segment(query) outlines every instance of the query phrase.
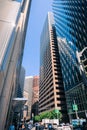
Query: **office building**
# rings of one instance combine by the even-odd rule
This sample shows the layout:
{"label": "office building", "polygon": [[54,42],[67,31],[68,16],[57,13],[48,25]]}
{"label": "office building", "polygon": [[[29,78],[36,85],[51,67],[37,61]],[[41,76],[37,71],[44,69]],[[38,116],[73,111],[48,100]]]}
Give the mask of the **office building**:
{"label": "office building", "polygon": [[38,109],[39,105],[38,107],[39,103],[39,76],[33,76],[33,86],[32,90],[33,88],[32,95],[32,116],[38,115],[38,111],[39,107]]}
{"label": "office building", "polygon": [[26,99],[27,97],[27,101],[25,105],[24,116],[23,117],[27,119],[25,120],[29,120],[31,117],[31,112],[32,102],[32,98],[33,84],[33,76],[29,76],[25,77],[24,89],[24,93],[23,94]]}
{"label": "office building", "polygon": [[27,25],[30,8],[31,2],[31,0],[22,0],[21,3],[16,0],[0,0],[0,130],[7,130],[9,125],[9,122],[12,122],[12,114],[14,109],[12,109],[13,107],[13,98],[17,97],[16,96],[16,90],[18,87],[18,81],[16,81],[18,76],[19,75],[20,75],[21,64],[23,55],[24,44],[25,40]]}
{"label": "office building", "polygon": [[[64,118],[67,113],[66,108],[66,102],[65,98],[63,82],[62,77],[60,62],[60,58],[58,53],[58,49],[57,40],[56,31],[54,23],[54,21],[52,13],[49,12],[46,19],[41,35],[41,41],[40,39],[41,44],[40,49],[40,76],[39,93],[39,113],[46,111],[55,110],[53,109],[58,109],[63,115]],[[68,120],[68,118],[67,118],[64,120]]]}
{"label": "office building", "polygon": [[[24,81],[25,81],[25,70],[23,66],[21,67],[21,70],[20,70],[20,77],[19,77],[19,89],[17,90],[17,97],[23,97],[23,90],[24,90]],[[19,90],[19,91],[18,91]]]}
{"label": "office building", "polygon": [[[58,39],[58,43],[60,58],[61,65],[63,78],[64,85],[67,102],[68,113],[70,117],[70,119],[75,118],[85,118],[87,115],[87,105],[86,101],[87,95],[87,86],[86,88],[82,79],[84,79],[83,78],[80,72],[79,66],[77,61],[76,52],[77,51],[82,51],[86,46],[87,48],[87,35],[86,37],[87,31],[87,25],[86,27],[87,19],[87,0],[63,0],[53,0],[53,6],[52,4],[54,16],[56,29]],[[73,108],[73,104],[76,104],[78,108],[77,111],[77,115],[76,117],[76,112]],[[86,50],[83,54],[83,58],[82,56],[81,59],[87,58],[87,52]]]}

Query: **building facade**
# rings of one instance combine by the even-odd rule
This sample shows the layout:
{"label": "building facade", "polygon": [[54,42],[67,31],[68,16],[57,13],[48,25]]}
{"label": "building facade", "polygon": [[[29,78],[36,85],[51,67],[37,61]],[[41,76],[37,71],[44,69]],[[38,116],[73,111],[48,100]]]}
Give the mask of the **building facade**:
{"label": "building facade", "polygon": [[52,13],[48,13],[44,26],[42,31],[41,38],[40,55],[40,75],[39,92],[39,113],[43,112],[48,110],[48,111],[52,110],[57,109],[62,113],[64,117],[67,112],[66,109],[66,102],[65,98],[63,82],[62,77],[60,62],[60,58],[58,54],[58,49],[57,40],[56,31],[54,23],[54,21]]}
{"label": "building facade", "polygon": [[23,97],[24,84],[25,78],[25,70],[23,66],[22,66],[20,71],[19,84],[19,89],[17,91],[17,97]]}
{"label": "building facade", "polygon": [[24,94],[23,94],[26,99],[27,97],[27,101],[25,105],[26,109],[24,111],[24,116],[23,117],[27,119],[25,120],[29,120],[31,118],[31,114],[32,102],[32,98],[33,84],[33,76],[27,76],[26,78],[25,76],[24,90]]}
{"label": "building facade", "polygon": [[39,107],[38,109],[39,105],[38,107],[39,103],[39,76],[33,76],[33,85],[32,98],[32,116],[38,115],[38,111]]}
{"label": "building facade", "polygon": [[28,0],[19,2],[18,1],[0,0],[0,49],[1,47],[0,54],[0,118],[1,116],[0,125],[0,129],[3,130],[8,129],[9,122],[12,122],[11,114],[12,108],[12,100],[15,96],[15,93],[18,86],[17,86],[18,84],[16,76],[19,75],[20,75],[20,71],[21,65],[23,54],[24,45],[26,33],[28,18],[28,13],[29,15],[31,1]]}
{"label": "building facade", "polygon": [[[87,115],[87,105],[86,101],[87,95],[87,87],[84,85],[83,78],[80,72],[79,66],[77,60],[76,51],[82,51],[86,46],[87,48],[87,35],[86,37],[87,32],[87,28],[86,24],[87,18],[87,0],[82,1],[78,0],[64,0],[66,1],[58,0],[54,0],[52,5],[53,9],[54,16],[56,29],[58,40],[59,51],[60,57],[60,63],[61,61],[63,79],[65,91],[67,102],[68,113],[70,117],[70,119],[74,118],[85,118]],[[78,107],[78,116],[76,117],[75,110],[73,110],[73,104],[76,104]],[[87,58],[87,51],[85,51],[82,58]]]}

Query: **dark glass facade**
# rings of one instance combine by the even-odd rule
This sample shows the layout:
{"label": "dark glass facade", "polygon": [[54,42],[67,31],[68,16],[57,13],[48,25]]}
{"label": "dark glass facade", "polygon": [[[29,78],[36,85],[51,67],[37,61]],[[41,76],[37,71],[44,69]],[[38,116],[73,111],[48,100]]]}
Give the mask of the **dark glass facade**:
{"label": "dark glass facade", "polygon": [[67,91],[77,85],[78,85],[79,82],[81,82],[81,77],[79,71],[78,65],[76,61],[76,57],[75,54],[76,48],[72,42],[68,42],[65,38],[59,38],[58,36],[57,41],[58,39],[58,43],[60,55],[61,58],[60,59],[62,68],[63,78],[65,91]]}
{"label": "dark glass facade", "polygon": [[[75,115],[75,111],[73,111],[72,106],[74,102],[78,105],[78,116],[84,118],[86,115],[86,111],[87,107],[86,100],[87,95],[86,91],[86,87],[84,87],[84,86],[77,62],[76,53],[77,50],[80,51],[85,47],[87,46],[87,35],[86,37],[87,31],[87,25],[86,27],[87,19],[87,0],[53,0],[53,10],[54,16],[58,39],[58,44],[60,56],[60,60],[62,68],[63,79],[65,91],[66,92],[67,106],[69,115],[73,117],[70,118],[76,118]],[[83,56],[85,58],[87,57],[87,53],[86,50]]]}
{"label": "dark glass facade", "polygon": [[58,36],[66,37],[67,39],[67,40],[71,41],[77,46],[79,50],[81,50],[85,47],[87,46],[87,35],[86,37],[87,31],[87,25],[86,27],[87,21],[87,0],[63,0],[65,1],[61,0],[54,0],[53,5],[53,9],[55,20],[56,25],[57,29],[57,32]]}

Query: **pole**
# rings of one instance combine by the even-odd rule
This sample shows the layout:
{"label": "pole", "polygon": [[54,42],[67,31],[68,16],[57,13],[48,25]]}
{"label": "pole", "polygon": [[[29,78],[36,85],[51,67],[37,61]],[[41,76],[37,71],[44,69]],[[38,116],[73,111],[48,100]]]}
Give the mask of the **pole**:
{"label": "pole", "polygon": [[57,119],[56,117],[57,123],[56,121],[57,124],[57,128],[58,126],[58,113],[56,113],[57,115]]}
{"label": "pole", "polygon": [[[76,118],[79,119],[77,110],[75,110]],[[76,105],[75,100],[74,101],[74,105]]]}

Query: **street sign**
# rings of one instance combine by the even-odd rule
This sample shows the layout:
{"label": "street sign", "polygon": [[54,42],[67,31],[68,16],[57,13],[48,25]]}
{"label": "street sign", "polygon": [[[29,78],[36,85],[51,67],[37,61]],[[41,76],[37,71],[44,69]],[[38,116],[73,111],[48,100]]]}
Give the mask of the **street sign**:
{"label": "street sign", "polygon": [[54,113],[59,113],[59,110],[57,109],[53,110],[56,112]]}
{"label": "street sign", "polygon": [[76,111],[78,110],[78,106],[75,104],[73,104],[73,110]]}

